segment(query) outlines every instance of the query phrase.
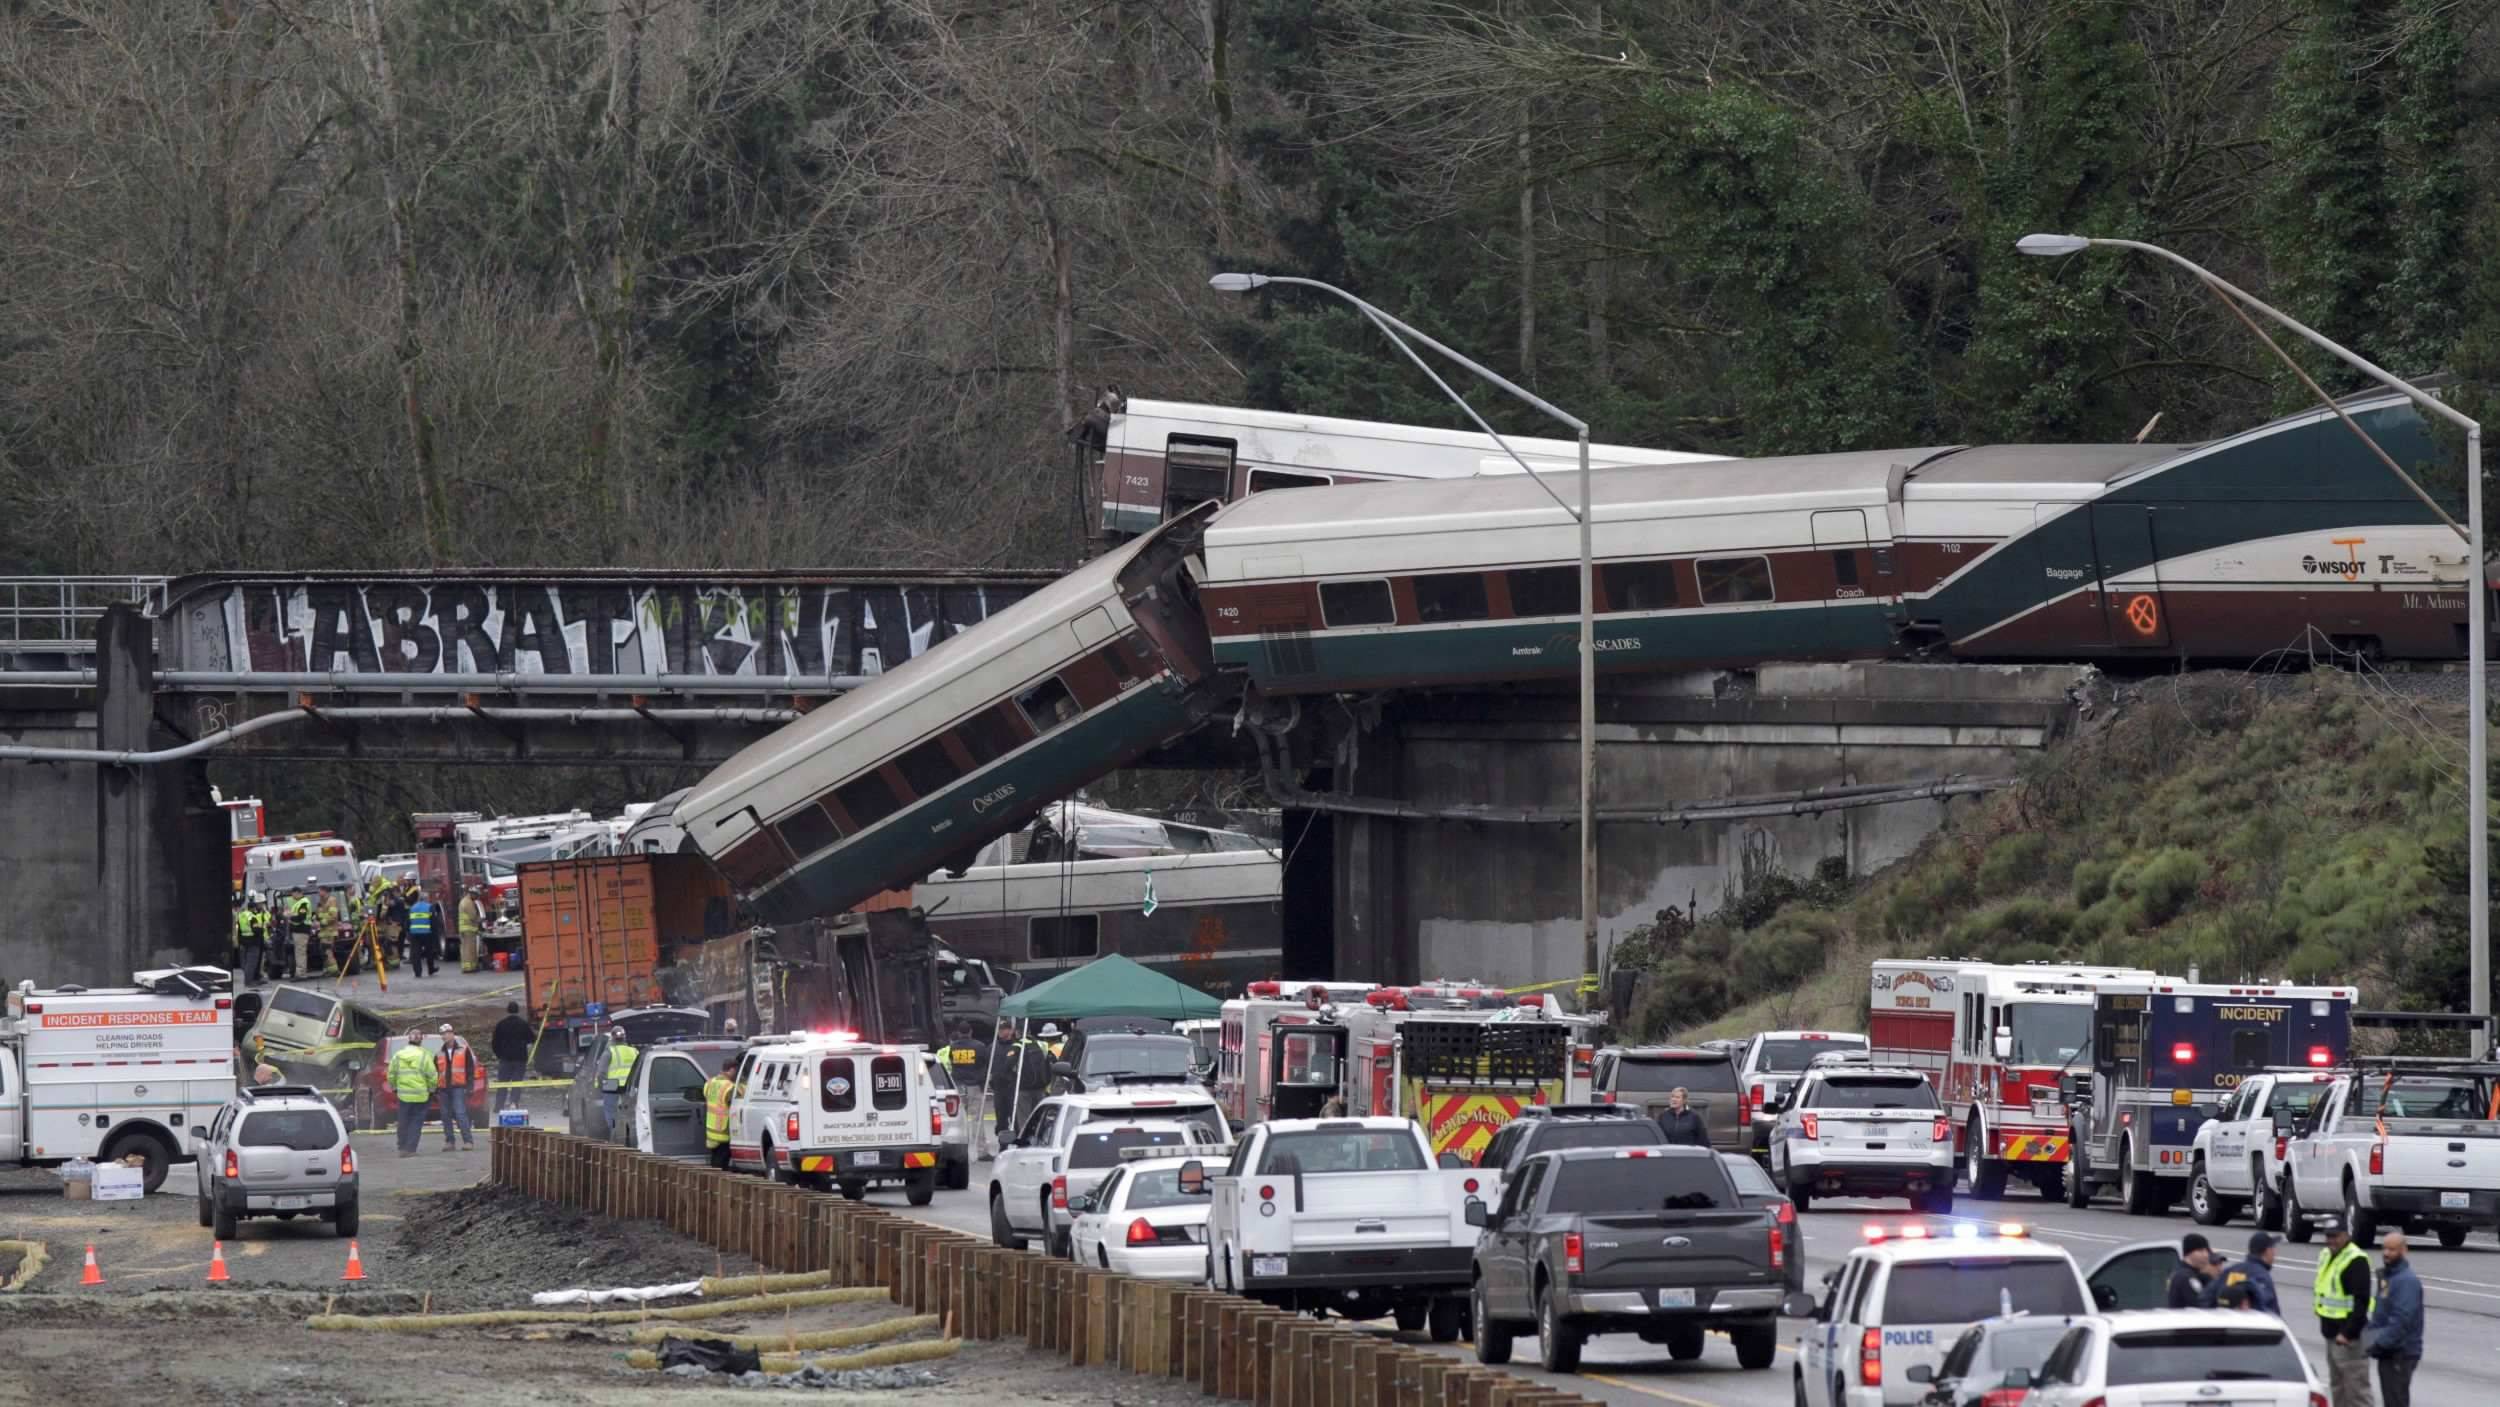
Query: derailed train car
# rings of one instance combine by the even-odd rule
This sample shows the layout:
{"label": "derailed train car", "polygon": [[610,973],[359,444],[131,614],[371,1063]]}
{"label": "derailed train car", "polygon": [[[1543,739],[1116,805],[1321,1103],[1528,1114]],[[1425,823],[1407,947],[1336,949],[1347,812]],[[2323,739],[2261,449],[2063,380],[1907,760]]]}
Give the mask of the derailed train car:
{"label": "derailed train car", "polygon": [[1215,695],[1215,674],[1186,561],[1214,508],[1206,504],[1093,561],[928,652],[742,750],[679,800],[675,820],[767,922],[781,923],[840,911],[876,892],[971,858],[983,844],[1024,824],[1057,799],[1195,726]]}

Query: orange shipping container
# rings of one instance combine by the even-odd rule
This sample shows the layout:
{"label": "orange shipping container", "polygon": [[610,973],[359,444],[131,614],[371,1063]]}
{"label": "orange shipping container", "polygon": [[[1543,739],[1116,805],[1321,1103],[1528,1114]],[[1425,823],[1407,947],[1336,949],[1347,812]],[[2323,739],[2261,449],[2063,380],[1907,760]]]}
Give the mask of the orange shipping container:
{"label": "orange shipping container", "polygon": [[705,939],[708,924],[726,917],[728,889],[704,858],[687,855],[637,855],[526,863],[518,867],[526,958],[526,982],[532,1019],[550,1007],[558,1018],[580,1015],[591,1001],[611,1010],[653,1004],[658,997],[655,973],[669,944]]}

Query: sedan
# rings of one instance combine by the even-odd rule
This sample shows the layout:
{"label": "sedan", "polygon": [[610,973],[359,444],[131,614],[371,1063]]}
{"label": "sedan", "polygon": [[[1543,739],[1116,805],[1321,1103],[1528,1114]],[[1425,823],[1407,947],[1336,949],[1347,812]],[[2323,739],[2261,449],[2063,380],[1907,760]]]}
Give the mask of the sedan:
{"label": "sedan", "polygon": [[1188,1156],[1133,1159],[1116,1168],[1095,1190],[1072,1197],[1071,1259],[1129,1275],[1147,1278],[1203,1281],[1207,1273],[1207,1225],[1210,1203],[1204,1193],[1194,1196],[1180,1191],[1179,1174]]}

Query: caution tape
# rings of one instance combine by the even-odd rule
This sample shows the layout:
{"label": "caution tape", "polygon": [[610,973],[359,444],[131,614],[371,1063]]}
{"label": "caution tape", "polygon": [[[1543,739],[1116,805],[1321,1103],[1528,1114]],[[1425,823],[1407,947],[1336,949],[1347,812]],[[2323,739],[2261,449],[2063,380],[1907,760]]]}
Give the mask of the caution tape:
{"label": "caution tape", "polygon": [[486,992],[451,998],[412,1007],[376,1008],[385,1017],[409,1015],[445,1007],[474,1004],[522,990],[522,985],[516,983]]}

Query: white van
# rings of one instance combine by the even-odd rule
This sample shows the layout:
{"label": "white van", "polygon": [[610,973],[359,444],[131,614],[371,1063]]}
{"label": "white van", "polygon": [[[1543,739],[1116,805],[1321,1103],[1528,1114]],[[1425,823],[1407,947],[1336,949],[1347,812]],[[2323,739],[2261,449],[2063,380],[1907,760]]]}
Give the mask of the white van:
{"label": "white van", "polygon": [[247,893],[257,893],[274,901],[277,895],[300,885],[314,892],[353,890],[361,878],[353,843],[333,838],[300,838],[252,846],[246,854],[244,886]]}
{"label": "white van", "polygon": [[933,1199],[940,1177],[944,1098],[932,1085],[925,1047],[864,1043],[847,1031],[773,1039],[750,1048],[738,1069],[731,1110],[730,1165],[788,1182],[837,1187],[848,1199],[859,1200],[871,1184],[901,1183],[912,1206],[925,1206]]}

